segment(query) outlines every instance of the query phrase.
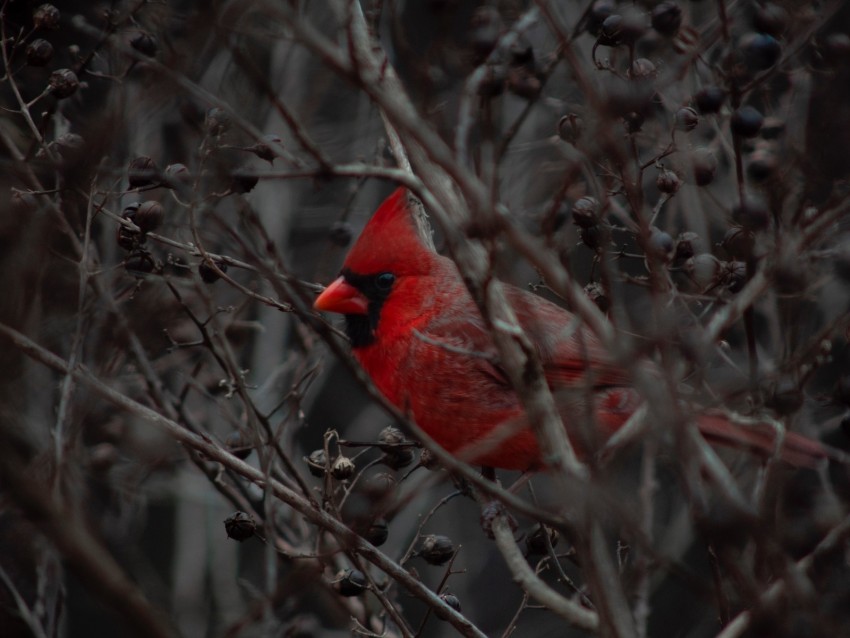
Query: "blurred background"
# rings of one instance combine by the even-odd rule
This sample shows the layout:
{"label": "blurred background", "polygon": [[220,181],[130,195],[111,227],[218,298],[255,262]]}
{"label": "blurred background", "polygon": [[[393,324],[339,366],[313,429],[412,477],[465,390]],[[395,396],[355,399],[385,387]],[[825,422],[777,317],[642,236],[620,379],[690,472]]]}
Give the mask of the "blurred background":
{"label": "blurred background", "polygon": [[[139,407],[120,407],[91,385],[44,363],[10,329],[117,392],[239,456],[350,526],[460,611],[486,636],[586,635],[523,595],[482,526],[480,509],[462,482],[431,466],[351,373],[344,341],[308,309],[316,293],[336,276],[348,247],[394,184],[380,176],[397,165],[379,109],[356,79],[345,78],[298,38],[304,24],[347,57],[351,6],[341,2],[41,2],[3,2],[0,134],[0,325],[0,506],[0,636],[145,636],[121,600],[146,599],[136,610],[182,636],[453,636],[459,631],[384,572],[248,478],[155,426]],[[686,393],[705,405],[775,418],[787,428],[847,449],[850,424],[848,153],[850,139],[850,9],[844,2],[546,2],[458,0],[361,1],[366,21],[422,118],[510,211],[514,224],[544,245],[622,331],[643,340],[647,357],[665,342],[690,372]],[[751,636],[837,636],[850,626],[846,467],[815,471],[763,465],[746,453],[720,452],[757,516],[742,519],[711,492],[691,494],[689,472],[668,444],[651,460],[656,496],[648,512],[639,488],[646,485],[648,455],[637,443],[598,470],[599,511],[640,636],[713,636],[745,609]],[[542,513],[572,514],[544,473],[518,492],[541,516],[517,516],[516,538],[547,583],[591,608],[581,556],[567,528],[540,542]],[[696,346],[700,327],[731,303],[765,262],[769,286],[709,352]],[[556,299],[536,270],[502,242],[495,251],[494,270],[501,279]],[[376,586],[409,627],[402,630],[375,595]],[[777,581],[788,585],[768,601],[763,594]],[[630,526],[648,516],[642,539]]]}

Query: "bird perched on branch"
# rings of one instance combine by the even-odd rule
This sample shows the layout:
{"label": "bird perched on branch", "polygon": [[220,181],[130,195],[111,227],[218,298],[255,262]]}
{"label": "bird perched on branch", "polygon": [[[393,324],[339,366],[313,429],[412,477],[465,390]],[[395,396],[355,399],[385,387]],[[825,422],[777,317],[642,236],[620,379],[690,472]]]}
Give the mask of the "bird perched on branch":
{"label": "bird perched on branch", "polygon": [[[502,367],[488,327],[453,262],[425,245],[414,221],[405,189],[399,188],[382,203],[346,257],[339,277],[314,301],[317,310],[343,314],[354,355],[389,402],[411,415],[416,423],[442,447],[466,461],[490,467],[526,471],[546,464],[520,402]],[[605,443],[641,405],[641,398],[629,383],[628,373],[614,364],[596,337],[567,311],[535,294],[506,285],[504,290],[522,328],[535,347],[572,445],[581,457]],[[767,424],[748,426],[737,424],[720,414],[699,414],[693,418],[705,439],[773,455],[778,432]],[[823,445],[795,433],[786,433],[778,455],[788,463],[807,466],[833,454]]]}

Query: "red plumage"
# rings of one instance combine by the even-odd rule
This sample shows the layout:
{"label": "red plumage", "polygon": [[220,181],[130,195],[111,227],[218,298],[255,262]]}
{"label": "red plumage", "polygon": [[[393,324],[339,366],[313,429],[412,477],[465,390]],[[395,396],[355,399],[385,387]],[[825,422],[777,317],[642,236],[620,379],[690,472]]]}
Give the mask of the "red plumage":
{"label": "red plumage", "polygon": [[[498,468],[526,470],[541,466],[541,457],[535,437],[527,425],[521,403],[498,365],[497,351],[483,319],[453,262],[427,248],[421,241],[408,207],[405,189],[398,189],[381,205],[346,258],[341,275],[316,301],[315,308],[345,314],[355,356],[389,402],[412,415],[416,423],[444,448],[470,462]],[[566,311],[541,297],[508,285],[505,292],[524,331],[536,347],[570,439],[580,454],[608,439],[641,403],[624,372],[612,364],[595,336]],[[776,435],[770,426],[749,427],[732,424],[724,416],[698,415],[697,423],[707,439],[772,454]],[[781,454],[787,462],[807,466],[828,455],[825,446],[790,432],[785,438]]]}

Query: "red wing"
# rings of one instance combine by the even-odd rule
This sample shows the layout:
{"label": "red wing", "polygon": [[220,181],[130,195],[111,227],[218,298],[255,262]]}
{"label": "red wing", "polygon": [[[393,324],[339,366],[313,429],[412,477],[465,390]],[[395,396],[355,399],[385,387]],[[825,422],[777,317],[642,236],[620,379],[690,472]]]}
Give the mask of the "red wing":
{"label": "red wing", "polygon": [[[604,349],[593,335],[570,313],[543,298],[511,286],[506,286],[507,297],[514,308],[521,326],[538,351],[548,383],[554,389],[579,385],[588,381],[587,372],[591,371],[590,383],[594,387],[628,384],[628,378],[624,371],[612,364]],[[491,337],[476,307],[472,304],[460,301],[427,324],[427,333],[432,339],[455,345],[477,361],[475,367],[506,388],[510,387],[507,376],[498,364],[498,354]],[[458,300],[466,296],[458,294]]]}
{"label": "red wing", "polygon": [[590,383],[594,386],[624,385],[630,382],[625,372],[610,361],[610,357],[594,335],[572,314],[541,297],[516,288],[509,288],[509,299],[514,307],[523,330],[536,345],[549,383],[553,388],[574,385],[583,381],[587,382],[586,372],[591,371]]}

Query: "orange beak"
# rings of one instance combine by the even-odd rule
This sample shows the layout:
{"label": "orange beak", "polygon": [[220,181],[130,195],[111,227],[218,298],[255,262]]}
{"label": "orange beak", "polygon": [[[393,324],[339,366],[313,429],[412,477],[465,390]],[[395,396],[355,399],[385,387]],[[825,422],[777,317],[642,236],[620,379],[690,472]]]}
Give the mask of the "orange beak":
{"label": "orange beak", "polygon": [[344,314],[364,315],[368,314],[369,301],[358,289],[348,283],[344,277],[339,277],[326,288],[313,303],[316,310]]}

